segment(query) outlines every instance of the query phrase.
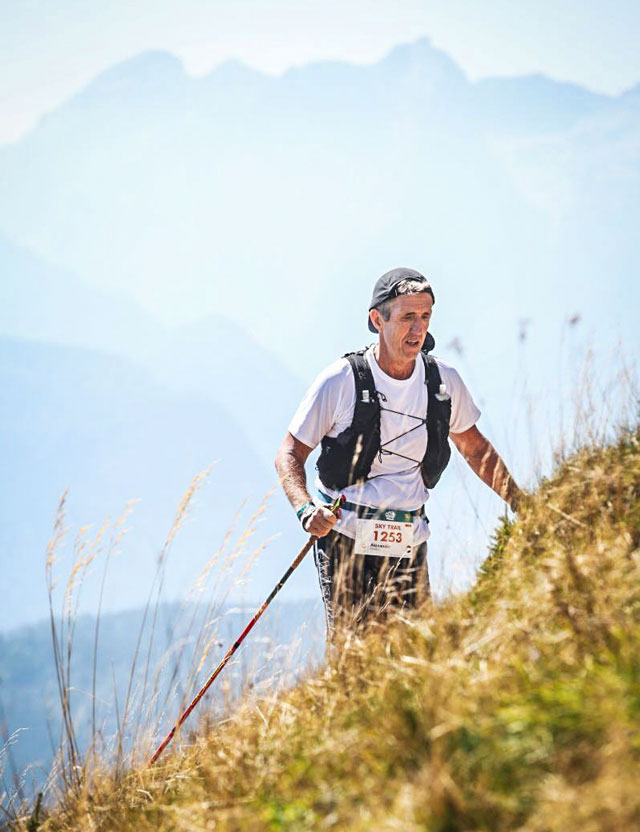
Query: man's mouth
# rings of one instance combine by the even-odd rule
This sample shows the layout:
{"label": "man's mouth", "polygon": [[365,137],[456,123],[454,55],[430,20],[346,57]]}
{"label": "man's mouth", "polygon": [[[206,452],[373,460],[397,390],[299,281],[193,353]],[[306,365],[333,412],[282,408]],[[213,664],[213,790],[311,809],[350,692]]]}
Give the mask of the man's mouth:
{"label": "man's mouth", "polygon": [[417,339],[407,339],[405,342],[409,347],[414,348],[418,347],[420,345],[420,341]]}

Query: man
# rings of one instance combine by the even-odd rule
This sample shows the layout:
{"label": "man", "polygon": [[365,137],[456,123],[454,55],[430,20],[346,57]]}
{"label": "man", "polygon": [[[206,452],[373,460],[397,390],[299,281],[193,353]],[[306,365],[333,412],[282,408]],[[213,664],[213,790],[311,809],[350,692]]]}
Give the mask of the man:
{"label": "man", "polygon": [[[285,492],[306,532],[318,537],[314,551],[331,636],[337,624],[348,625],[382,617],[392,607],[417,605],[429,592],[426,550],[429,529],[423,506],[450,458],[448,435],[474,472],[515,510],[521,492],[494,448],[476,426],[480,413],[456,370],[427,354],[435,343],[428,332],[435,295],[426,277],[411,269],[399,268],[386,273],[376,282],[369,309],[369,329],[379,335],[378,343],[363,352],[349,354],[325,369],[309,389],[291,422],[275,463]],[[316,483],[319,497],[313,500],[306,485],[305,462],[316,445],[322,444]],[[341,492],[346,500],[336,517],[327,507]]]}

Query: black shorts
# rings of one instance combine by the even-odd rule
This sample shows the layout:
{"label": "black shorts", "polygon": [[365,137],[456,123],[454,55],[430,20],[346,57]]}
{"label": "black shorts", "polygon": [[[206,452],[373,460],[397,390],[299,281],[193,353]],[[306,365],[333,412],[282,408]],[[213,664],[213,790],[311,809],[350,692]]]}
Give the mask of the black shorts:
{"label": "black shorts", "polygon": [[333,638],[337,627],[357,627],[373,620],[383,620],[391,610],[418,606],[429,594],[429,584],[426,542],[414,548],[412,558],[387,558],[369,555],[354,555],[354,540],[333,530],[325,537],[318,539],[314,546],[314,560],[318,571],[321,590],[325,607],[328,637]]}

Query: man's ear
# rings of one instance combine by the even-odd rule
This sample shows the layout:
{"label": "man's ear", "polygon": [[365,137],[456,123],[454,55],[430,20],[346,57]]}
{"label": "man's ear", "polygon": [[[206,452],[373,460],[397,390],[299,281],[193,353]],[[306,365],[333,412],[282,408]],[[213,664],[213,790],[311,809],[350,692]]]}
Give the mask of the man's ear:
{"label": "man's ear", "polygon": [[374,309],[370,310],[369,315],[371,321],[378,331],[380,330],[381,326],[382,317],[378,309]]}

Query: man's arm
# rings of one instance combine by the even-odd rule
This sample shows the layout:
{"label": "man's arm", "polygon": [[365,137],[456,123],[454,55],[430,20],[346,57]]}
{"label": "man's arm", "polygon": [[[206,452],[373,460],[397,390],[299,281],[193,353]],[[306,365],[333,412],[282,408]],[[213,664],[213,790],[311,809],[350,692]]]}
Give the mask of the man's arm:
{"label": "man's arm", "polygon": [[454,444],[465,460],[483,482],[492,488],[515,512],[522,497],[522,492],[513,479],[502,459],[492,445],[475,425],[464,432],[449,435]]}
{"label": "man's arm", "polygon": [[[312,500],[307,487],[306,480],[305,463],[312,449],[294,437],[291,433],[287,433],[276,455],[275,465],[281,483],[286,495],[294,509],[297,511],[303,506]],[[333,527],[339,518],[327,508],[317,506],[315,510],[305,522],[304,529],[315,536],[321,537],[327,534]]]}

